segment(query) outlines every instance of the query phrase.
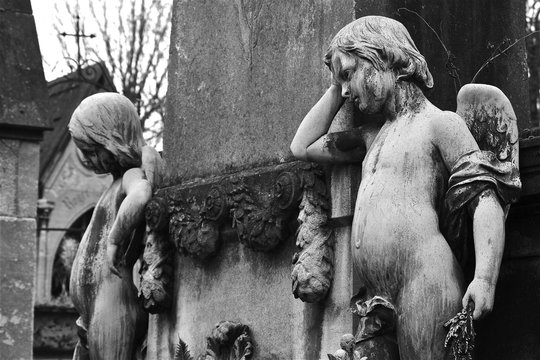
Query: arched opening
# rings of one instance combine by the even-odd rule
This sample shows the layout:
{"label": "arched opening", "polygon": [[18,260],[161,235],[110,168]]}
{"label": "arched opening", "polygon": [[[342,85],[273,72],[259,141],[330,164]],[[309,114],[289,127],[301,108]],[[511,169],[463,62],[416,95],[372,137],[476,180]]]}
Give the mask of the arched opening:
{"label": "arched opening", "polygon": [[54,258],[53,267],[51,291],[51,296],[54,301],[61,302],[69,301],[69,286],[71,270],[77,251],[78,247],[86,229],[91,219],[94,208],[92,208],[76,219],[66,231],[59,245]]}

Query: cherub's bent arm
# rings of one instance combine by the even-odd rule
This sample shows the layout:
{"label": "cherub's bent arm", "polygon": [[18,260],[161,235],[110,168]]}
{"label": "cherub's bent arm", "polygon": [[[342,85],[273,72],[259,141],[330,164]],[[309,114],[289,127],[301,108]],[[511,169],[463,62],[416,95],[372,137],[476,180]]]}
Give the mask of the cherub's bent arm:
{"label": "cherub's bent arm", "polygon": [[131,168],[123,175],[122,184],[126,196],[122,202],[119,209],[108,238],[108,259],[111,266],[111,270],[118,275],[116,267],[117,263],[116,250],[134,231],[143,219],[145,206],[151,198],[152,194],[151,184],[147,181],[143,172],[140,168]]}
{"label": "cherub's bent arm", "polygon": [[290,146],[291,151],[296,158],[306,161],[327,162],[348,162],[361,161],[365,152],[362,147],[356,148],[349,151],[343,151],[335,147],[335,141],[327,133],[333,119],[345,101],[341,94],[341,87],[336,84],[332,84],[319,101],[315,104],[302,121]]}
{"label": "cherub's bent arm", "polygon": [[[492,311],[496,284],[503,253],[505,236],[504,227],[505,217],[501,204],[494,190],[487,188],[470,205],[469,209],[473,219],[473,232],[476,263],[474,278],[469,285],[463,299],[464,308],[472,300],[475,305],[474,315],[475,320]],[[477,144],[465,123],[458,115],[451,113],[445,113],[446,115],[434,122],[434,135],[435,143],[440,151],[446,166],[450,170],[459,158],[466,154],[479,149]]]}

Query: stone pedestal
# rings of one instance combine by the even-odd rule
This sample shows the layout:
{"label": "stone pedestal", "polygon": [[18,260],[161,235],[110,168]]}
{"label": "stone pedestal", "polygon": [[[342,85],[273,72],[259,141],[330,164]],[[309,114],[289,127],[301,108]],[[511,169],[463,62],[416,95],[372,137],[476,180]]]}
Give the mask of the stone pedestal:
{"label": "stone pedestal", "polygon": [[35,27],[29,0],[15,2],[7,0],[1,0],[0,22],[2,26],[0,33],[0,82],[2,86],[0,93],[0,173],[0,353],[3,359],[32,359],[34,275],[36,260],[36,223],[35,219],[38,185],[39,153],[39,140],[43,131],[47,126],[44,114],[46,91]]}

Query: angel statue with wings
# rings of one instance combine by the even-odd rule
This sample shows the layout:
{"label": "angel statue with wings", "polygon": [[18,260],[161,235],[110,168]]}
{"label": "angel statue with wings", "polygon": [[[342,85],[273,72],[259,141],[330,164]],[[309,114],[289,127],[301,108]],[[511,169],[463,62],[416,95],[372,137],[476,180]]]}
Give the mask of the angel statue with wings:
{"label": "angel statue with wings", "polygon": [[[442,325],[464,307],[474,307],[473,317],[476,321],[491,311],[504,247],[505,231],[504,224],[509,204],[517,200],[521,186],[518,168],[518,136],[515,116],[509,101],[500,90],[492,86],[471,84],[463,87],[458,95],[458,113],[440,110],[426,99],[422,91],[433,87],[433,80],[424,57],[420,54],[405,27],[397,21],[385,17],[370,16],[360,18],[341,29],[331,42],[325,61],[332,73],[332,84],[304,118],[291,144],[292,153],[301,160],[332,163],[362,161],[362,179],[359,187],[352,225],[351,246],[355,271],[361,283],[355,312],[361,316],[355,339],[356,355],[370,359],[439,360],[452,358],[451,350],[444,347],[446,331]],[[355,104],[366,122],[359,132],[358,147],[351,149],[337,148],[327,132],[334,117],[347,98]],[[465,279],[466,267],[472,267],[471,278]]]}

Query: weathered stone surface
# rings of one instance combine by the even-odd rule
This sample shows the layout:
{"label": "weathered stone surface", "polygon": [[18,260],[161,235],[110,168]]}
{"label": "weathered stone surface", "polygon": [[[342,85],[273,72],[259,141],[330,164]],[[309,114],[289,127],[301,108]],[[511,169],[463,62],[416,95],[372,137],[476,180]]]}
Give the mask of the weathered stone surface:
{"label": "weathered stone surface", "polygon": [[257,0],[211,1],[186,0],[175,2],[172,28],[168,110],[164,135],[164,157],[177,178],[189,178],[244,169],[255,166],[291,160],[288,148],[296,127],[310,106],[322,93],[329,83],[329,74],[321,59],[331,38],[341,26],[353,19],[353,1],[271,1]]}
{"label": "weathered stone surface", "polygon": [[[456,81],[456,88],[453,79],[448,73],[446,53],[436,36],[419,17],[411,13],[397,9],[404,8],[418,12],[437,32],[447,48],[455,57],[453,63],[458,70],[462,85],[469,83],[485,61],[493,54],[498,45],[509,39],[503,48],[525,35],[525,13],[523,0],[484,0],[464,1],[412,0],[355,0],[355,13],[357,18],[368,15],[381,15],[391,17],[403,23],[409,31],[419,50],[425,56],[435,83],[434,89],[427,93],[429,100],[442,109],[455,111],[456,105],[456,96],[460,86]],[[514,47],[498,58],[479,75],[476,82],[490,84],[499,88],[509,97],[517,117],[520,129],[530,127],[528,95],[528,69],[526,59],[525,41],[520,41]]]}
{"label": "weathered stone surface", "polygon": [[33,290],[35,263],[35,219],[19,219],[12,217],[0,216],[0,352],[3,359],[32,359],[33,319]]}
{"label": "weathered stone surface", "polygon": [[23,217],[27,217],[32,218],[36,216],[37,184],[39,157],[39,143],[28,142],[17,140],[3,139],[0,143],[0,215]]}
{"label": "weathered stone surface", "polygon": [[[320,329],[316,322],[310,319],[318,314],[303,310],[303,315],[297,313],[297,303],[303,304],[292,298],[290,288],[290,259],[294,251],[294,241],[292,237],[287,239],[286,243],[271,253],[260,253],[252,251],[228,236],[225,241],[220,252],[211,262],[201,265],[186,257],[179,258],[178,269],[175,316],[176,324],[174,333],[168,337],[175,339],[179,336],[188,344],[195,358],[205,352],[208,333],[220,320],[228,319],[248,325],[252,332],[253,339],[256,345],[254,359],[300,359],[294,349],[297,343],[304,347],[301,351],[312,355],[304,358],[315,359],[318,355]],[[304,338],[311,340],[311,350],[305,348]],[[307,328],[303,325],[311,323],[313,327]]]}
{"label": "weathered stone surface", "polygon": [[[4,7],[7,11],[0,11],[0,49],[2,53],[0,60],[0,82],[3,88],[0,94],[0,127],[23,127],[40,130],[49,127],[45,115],[47,103],[45,84],[38,41],[33,17],[30,13],[30,0],[16,2],[4,1]],[[3,136],[8,135],[6,130],[3,130]]]}

